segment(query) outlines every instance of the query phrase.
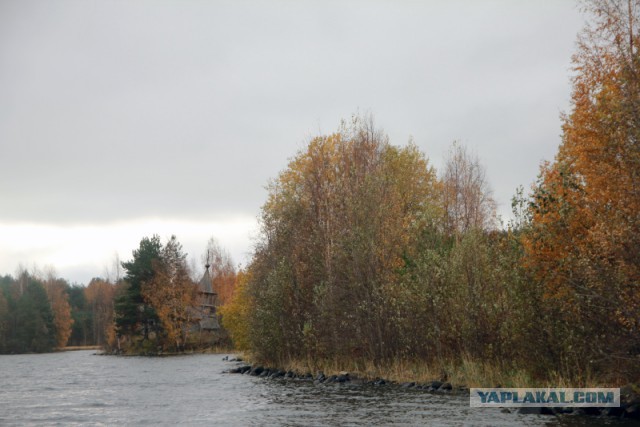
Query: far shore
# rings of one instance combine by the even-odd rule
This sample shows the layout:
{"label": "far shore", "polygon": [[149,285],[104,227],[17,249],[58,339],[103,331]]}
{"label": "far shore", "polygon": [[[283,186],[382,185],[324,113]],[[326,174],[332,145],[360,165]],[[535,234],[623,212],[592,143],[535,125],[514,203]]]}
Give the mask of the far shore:
{"label": "far shore", "polygon": [[102,350],[102,347],[97,345],[90,345],[86,346],[68,346],[60,348],[57,348],[56,351],[63,351],[61,352],[68,351],[91,350]]}

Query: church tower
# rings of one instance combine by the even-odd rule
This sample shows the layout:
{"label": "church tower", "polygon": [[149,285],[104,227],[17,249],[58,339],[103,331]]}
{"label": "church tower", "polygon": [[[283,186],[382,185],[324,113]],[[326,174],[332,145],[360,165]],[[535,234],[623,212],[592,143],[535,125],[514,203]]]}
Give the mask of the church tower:
{"label": "church tower", "polygon": [[201,301],[200,312],[200,320],[199,322],[200,330],[215,330],[220,328],[217,318],[215,304],[216,295],[212,286],[212,279],[209,272],[210,264],[206,264],[205,267],[206,268],[202,278],[199,283],[199,289]]}

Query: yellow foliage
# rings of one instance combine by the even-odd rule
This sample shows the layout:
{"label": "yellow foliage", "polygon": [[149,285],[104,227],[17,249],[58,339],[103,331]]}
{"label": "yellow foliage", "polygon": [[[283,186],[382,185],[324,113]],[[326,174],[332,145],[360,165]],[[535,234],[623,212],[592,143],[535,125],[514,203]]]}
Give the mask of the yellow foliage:
{"label": "yellow foliage", "polygon": [[252,308],[252,301],[247,291],[247,285],[249,274],[244,271],[240,271],[236,276],[236,280],[231,297],[224,305],[219,308],[222,320],[222,324],[230,333],[236,349],[240,351],[246,351],[250,349],[249,333],[250,331],[250,319],[249,315]]}

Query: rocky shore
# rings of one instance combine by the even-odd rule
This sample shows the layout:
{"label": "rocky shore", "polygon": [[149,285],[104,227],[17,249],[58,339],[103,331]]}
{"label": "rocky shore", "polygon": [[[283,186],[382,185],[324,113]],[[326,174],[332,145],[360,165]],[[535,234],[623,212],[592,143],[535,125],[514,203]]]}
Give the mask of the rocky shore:
{"label": "rocky shore", "polygon": [[[252,376],[272,380],[283,380],[311,382],[316,385],[326,385],[333,384],[351,386],[393,387],[418,390],[430,393],[443,394],[469,394],[469,389],[464,386],[455,386],[448,382],[436,380],[423,383],[411,382],[405,382],[399,383],[381,378],[367,379],[358,377],[348,372],[341,372],[337,374],[325,375],[321,370],[315,374],[281,370],[281,369],[265,367],[261,365],[250,365],[243,363],[241,358],[227,358],[222,359],[239,365],[226,371],[226,373]],[[501,411],[505,413],[516,412],[522,414],[536,414],[556,416],[591,416],[607,418],[612,417],[623,419],[640,419],[640,392],[631,384],[620,389],[621,403],[620,408],[602,408],[598,407],[584,408],[561,407],[553,408],[531,408],[527,407],[519,408],[502,408]]]}

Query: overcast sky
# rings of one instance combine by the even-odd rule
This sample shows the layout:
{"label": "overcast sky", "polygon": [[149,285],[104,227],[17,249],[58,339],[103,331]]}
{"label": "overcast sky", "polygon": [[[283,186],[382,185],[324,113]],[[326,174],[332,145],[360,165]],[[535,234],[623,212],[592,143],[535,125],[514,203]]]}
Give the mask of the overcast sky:
{"label": "overcast sky", "polygon": [[260,208],[267,196],[264,187],[311,136],[336,130],[340,120],[360,111],[372,113],[395,145],[404,145],[411,137],[438,169],[451,142],[457,139],[477,153],[485,167],[503,218],[509,215],[511,198],[518,185],[531,186],[542,160],[552,160],[560,141],[560,112],[569,110],[571,58],[584,17],[573,0],[447,1],[50,1],[0,0],[0,274],[14,274],[19,264],[27,267],[53,265],[60,276],[81,283],[102,275],[116,253],[127,261],[143,236],[176,234],[190,257],[200,258],[211,235],[240,263],[247,264]]}

